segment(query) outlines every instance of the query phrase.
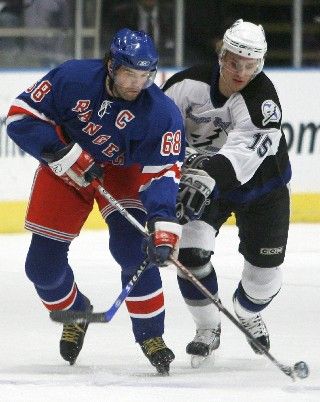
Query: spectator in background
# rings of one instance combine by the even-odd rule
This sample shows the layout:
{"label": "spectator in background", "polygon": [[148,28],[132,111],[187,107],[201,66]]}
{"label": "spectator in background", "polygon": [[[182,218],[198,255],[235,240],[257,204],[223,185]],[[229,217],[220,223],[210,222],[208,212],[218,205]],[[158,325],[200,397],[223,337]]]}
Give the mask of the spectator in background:
{"label": "spectator in background", "polygon": [[113,5],[109,2],[103,2],[102,21],[102,45],[105,49],[108,33],[113,32],[125,27],[137,30],[142,30],[151,35],[159,52],[159,57],[161,65],[172,65],[174,60],[175,15],[175,11],[174,2],[163,0],[131,0],[119,2],[117,0]]}
{"label": "spectator in background", "polygon": [[304,24],[310,29],[306,29],[303,34],[303,42],[302,46],[305,53],[303,59],[303,66],[320,66],[320,9],[308,7],[308,12],[306,9],[304,15]]}
{"label": "spectator in background", "polygon": [[73,21],[74,9],[73,11],[74,2],[66,0],[35,0],[26,2],[27,3],[24,13],[24,23],[26,27],[49,28],[59,28],[60,32],[55,35],[32,38],[27,38],[25,49],[29,52],[29,56],[35,53],[40,53],[41,63],[45,66],[56,65],[71,57],[73,53],[73,38],[66,36],[66,31],[73,27]]}
{"label": "spectator in background", "polygon": [[23,0],[12,0],[10,1],[0,1],[0,22],[1,26],[5,27],[12,27],[19,26],[21,23],[21,13],[23,6]]}
{"label": "spectator in background", "polygon": [[219,0],[214,1],[208,0],[198,0],[195,7],[194,0],[185,0],[185,65],[190,66],[196,63],[207,64],[212,64],[214,57],[217,61],[217,50],[221,45],[223,35],[226,29],[238,16],[234,8],[227,2]]}
{"label": "spectator in background", "polygon": [[[23,0],[13,0],[9,1],[0,1],[0,27],[5,28],[12,28],[21,26],[22,18]],[[0,45],[1,59],[11,58],[20,51],[21,45],[20,41],[18,39],[10,37],[0,37]]]}

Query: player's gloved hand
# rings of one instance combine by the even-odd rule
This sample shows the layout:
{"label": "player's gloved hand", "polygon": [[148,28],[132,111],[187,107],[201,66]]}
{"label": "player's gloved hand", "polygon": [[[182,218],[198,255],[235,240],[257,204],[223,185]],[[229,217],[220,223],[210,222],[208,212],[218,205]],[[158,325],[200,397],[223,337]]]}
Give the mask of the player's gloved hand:
{"label": "player's gloved hand", "polygon": [[178,254],[179,246],[179,241],[181,236],[182,228],[177,222],[170,220],[166,220],[162,218],[151,219],[147,224],[147,226],[150,236],[147,241],[146,249],[149,261],[159,266],[163,265],[169,258],[171,256],[177,258]]}
{"label": "player's gloved hand", "polygon": [[209,197],[215,185],[215,180],[204,171],[199,169],[184,169],[183,174],[180,181],[176,207],[176,215],[180,224],[184,224],[192,220],[200,219],[206,205],[210,203]]}
{"label": "player's gloved hand", "polygon": [[205,154],[201,154],[199,153],[195,150],[189,147],[186,147],[186,154],[185,159],[183,164],[183,168],[186,169],[190,168],[193,169],[203,169],[203,163],[208,160],[209,160],[209,156]]}
{"label": "player's gloved hand", "polygon": [[49,166],[54,173],[70,185],[78,189],[88,186],[94,178],[102,179],[103,175],[102,167],[94,161],[90,154],[82,149],[78,143],[71,143],[54,154],[47,154],[43,155],[43,159],[47,161]]}

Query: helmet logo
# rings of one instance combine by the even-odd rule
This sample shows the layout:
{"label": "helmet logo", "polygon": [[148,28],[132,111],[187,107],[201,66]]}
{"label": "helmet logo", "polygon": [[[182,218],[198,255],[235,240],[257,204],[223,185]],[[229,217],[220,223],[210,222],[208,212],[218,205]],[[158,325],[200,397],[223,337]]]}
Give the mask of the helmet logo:
{"label": "helmet logo", "polygon": [[275,122],[279,122],[281,118],[281,112],[279,107],[274,101],[270,100],[265,100],[267,101],[264,101],[261,107],[262,113],[264,117],[262,121],[262,125],[265,126],[269,123]]}
{"label": "helmet logo", "polygon": [[146,67],[150,65],[150,61],[146,60],[140,60],[137,62],[137,66],[142,67]]}

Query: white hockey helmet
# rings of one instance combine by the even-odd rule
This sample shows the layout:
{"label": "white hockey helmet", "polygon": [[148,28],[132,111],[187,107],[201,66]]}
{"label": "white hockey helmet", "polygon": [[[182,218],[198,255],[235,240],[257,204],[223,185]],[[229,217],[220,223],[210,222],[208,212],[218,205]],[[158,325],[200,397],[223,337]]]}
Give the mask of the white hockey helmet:
{"label": "white hockey helmet", "polygon": [[249,22],[238,19],[224,34],[222,46],[220,54],[221,59],[224,55],[226,51],[228,51],[241,56],[254,59],[259,59],[260,61],[255,75],[259,73],[262,70],[264,62],[264,57],[267,50],[267,44],[263,27]]}

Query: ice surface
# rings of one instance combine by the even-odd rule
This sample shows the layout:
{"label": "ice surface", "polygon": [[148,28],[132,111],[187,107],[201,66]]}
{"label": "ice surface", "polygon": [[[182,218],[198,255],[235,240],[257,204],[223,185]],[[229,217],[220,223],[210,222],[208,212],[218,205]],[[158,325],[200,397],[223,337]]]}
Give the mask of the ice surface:
{"label": "ice surface", "polygon": [[[176,355],[169,377],[159,377],[134,342],[129,319],[124,304],[109,324],[92,324],[89,328],[83,349],[75,366],[71,367],[60,358],[58,348],[61,326],[50,321],[31,284],[24,275],[24,261],[30,239],[30,234],[0,235],[0,309],[1,313],[0,374],[0,402],[50,401],[59,402],[87,401],[98,402],[152,401],[171,402],[270,401],[320,401],[320,225],[308,225],[296,224],[291,226],[286,260],[284,264],[284,284],[280,293],[264,314],[271,336],[271,353],[282,363],[291,365],[300,360],[305,360],[309,365],[311,373],[308,379],[293,382],[263,356],[254,355],[240,331],[226,317],[222,318],[222,341],[214,362],[210,361],[198,370],[192,369],[184,347],[194,336],[194,326],[179,293],[173,267],[163,268],[162,273],[166,304],[166,328],[165,339]],[[97,311],[103,311],[110,307],[120,291],[119,269],[108,252],[108,231],[85,231],[75,240],[70,251],[70,260],[80,289],[89,296]],[[238,243],[236,227],[224,226],[217,240],[217,250],[213,260],[218,275],[222,304],[232,312],[231,296],[241,276],[242,259],[237,250]]]}

